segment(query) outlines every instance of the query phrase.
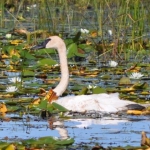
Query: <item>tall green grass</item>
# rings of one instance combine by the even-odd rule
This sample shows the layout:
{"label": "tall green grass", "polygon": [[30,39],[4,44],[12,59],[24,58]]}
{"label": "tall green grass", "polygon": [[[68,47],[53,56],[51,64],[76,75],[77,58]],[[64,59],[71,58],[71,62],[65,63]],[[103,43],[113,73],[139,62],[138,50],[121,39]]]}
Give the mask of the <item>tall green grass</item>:
{"label": "tall green grass", "polygon": [[1,28],[4,27],[4,0],[1,0],[0,7],[0,26]]}
{"label": "tall green grass", "polygon": [[[81,28],[86,28],[90,30],[96,30],[98,33],[98,38],[102,43],[106,44],[110,42],[113,42],[115,46],[114,46],[113,50],[116,49],[117,53],[122,53],[124,50],[124,48],[139,50],[143,49],[143,42],[145,34],[149,32],[148,27],[150,25],[149,12],[150,8],[149,4],[147,0],[79,0],[81,1],[73,0],[30,0],[28,1],[22,0],[17,2],[16,13],[12,14],[14,21],[15,26],[19,23],[24,26],[25,23],[15,20],[21,11],[27,20],[25,21],[33,24],[33,29],[44,29],[53,34],[62,32],[63,33],[71,33],[80,29]],[[32,5],[36,3],[38,11],[33,12],[31,8],[30,12],[32,17],[26,16],[26,6]],[[0,25],[2,28],[2,24],[5,19],[3,14],[4,10],[4,0],[1,0],[0,7],[1,11],[0,20]],[[111,37],[108,34],[108,30],[112,30],[113,33]],[[11,0],[8,1],[12,2]]]}

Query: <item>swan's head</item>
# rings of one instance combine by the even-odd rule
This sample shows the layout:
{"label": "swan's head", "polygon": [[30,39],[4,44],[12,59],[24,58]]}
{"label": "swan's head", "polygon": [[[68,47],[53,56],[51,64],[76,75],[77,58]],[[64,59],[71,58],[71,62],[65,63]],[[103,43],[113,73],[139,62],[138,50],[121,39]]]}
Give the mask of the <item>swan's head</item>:
{"label": "swan's head", "polygon": [[41,43],[32,47],[31,50],[36,50],[46,48],[52,48],[57,49],[62,46],[64,46],[64,42],[63,41],[60,37],[56,36],[52,36],[48,38]]}

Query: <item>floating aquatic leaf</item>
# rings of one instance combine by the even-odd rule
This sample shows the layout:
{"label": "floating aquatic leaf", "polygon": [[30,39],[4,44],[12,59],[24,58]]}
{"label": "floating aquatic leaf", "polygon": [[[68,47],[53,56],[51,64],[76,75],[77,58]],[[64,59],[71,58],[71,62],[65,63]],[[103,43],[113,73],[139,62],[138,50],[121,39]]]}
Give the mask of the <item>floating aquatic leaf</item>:
{"label": "floating aquatic leaf", "polygon": [[69,138],[67,139],[61,140],[57,140],[56,143],[58,145],[72,145],[74,143],[74,139],[73,138]]}
{"label": "floating aquatic leaf", "polygon": [[150,137],[149,139],[144,131],[142,131],[141,136],[142,136],[141,140],[141,144],[142,146],[146,146],[150,147]]}
{"label": "floating aquatic leaf", "polygon": [[76,52],[77,52],[77,44],[75,43],[73,43],[69,45],[67,49],[67,57],[70,58],[74,57]]}
{"label": "floating aquatic leaf", "polygon": [[5,149],[6,150],[16,150],[16,146],[13,144],[8,145]]}
{"label": "floating aquatic leaf", "polygon": [[94,38],[98,36],[98,32],[95,30],[90,33],[91,37],[92,37]]}
{"label": "floating aquatic leaf", "polygon": [[[8,107],[8,112],[15,112],[21,110],[22,108],[18,106],[10,106],[12,107]],[[17,104],[16,103],[16,105],[17,105]]]}
{"label": "floating aquatic leaf", "polygon": [[104,80],[107,80],[111,78],[112,77],[108,74],[105,74],[100,77],[100,78]]}
{"label": "floating aquatic leaf", "polygon": [[37,139],[30,139],[22,141],[24,143],[22,144],[29,145],[34,145],[32,144],[37,145],[35,144],[41,145],[43,144],[46,145],[44,144],[49,145],[51,144],[56,145],[65,145],[63,146],[68,145],[70,145],[74,143],[74,139],[70,138],[66,139],[62,140],[64,139],[60,139],[49,136],[45,137],[42,137],[36,140]]}
{"label": "floating aquatic leaf", "polygon": [[42,99],[38,98],[33,101],[32,102],[33,106],[34,105],[40,104],[41,100]]}
{"label": "floating aquatic leaf", "polygon": [[135,88],[131,87],[126,87],[128,88],[122,88],[121,87],[120,92],[130,92],[135,91]]}
{"label": "floating aquatic leaf", "polygon": [[129,110],[125,113],[132,115],[142,115],[142,111],[136,110]]}
{"label": "floating aquatic leaf", "polygon": [[130,79],[127,77],[124,76],[120,79],[119,84],[120,85],[130,85],[131,83]]}
{"label": "floating aquatic leaf", "polygon": [[47,105],[48,101],[46,100],[41,100],[40,104],[39,104],[38,108],[45,110],[47,110]]}
{"label": "floating aquatic leaf", "polygon": [[94,87],[96,88],[92,88],[92,93],[95,94],[106,93],[106,89],[104,88],[98,87]]}
{"label": "floating aquatic leaf", "polygon": [[20,53],[21,56],[25,59],[25,58],[28,59],[32,59],[32,60],[36,58],[26,50],[22,50]]}
{"label": "floating aquatic leaf", "polygon": [[139,94],[146,95],[150,95],[149,91],[143,91]]}
{"label": "floating aquatic leaf", "polygon": [[29,77],[34,76],[35,76],[35,72],[30,70],[23,70],[23,76],[31,76]]}
{"label": "floating aquatic leaf", "polygon": [[1,141],[0,142],[0,149],[2,149],[6,148],[9,144],[9,143]]}
{"label": "floating aquatic leaf", "polygon": [[86,87],[84,87],[80,90],[82,91],[79,91],[78,95],[82,95],[87,94],[88,90],[88,88]]}
{"label": "floating aquatic leaf", "polygon": [[7,108],[5,104],[4,103],[0,103],[0,113],[4,113],[7,112]]}
{"label": "floating aquatic leaf", "polygon": [[144,89],[148,88],[149,85],[145,82],[143,83],[137,83],[139,82],[135,83],[132,87],[132,88],[137,89]]}
{"label": "floating aquatic leaf", "polygon": [[80,44],[79,43],[78,48],[84,49],[83,50],[88,53],[96,50],[95,49],[93,46],[85,44]]}
{"label": "floating aquatic leaf", "polygon": [[74,43],[70,44],[67,48],[67,58],[71,58],[75,56],[84,57],[85,57],[85,55],[81,53],[78,52],[78,48],[76,43]]}
{"label": "floating aquatic leaf", "polygon": [[9,52],[10,57],[16,56],[16,58],[20,58],[20,55],[18,51],[19,50],[11,49]]}
{"label": "floating aquatic leaf", "polygon": [[37,62],[38,66],[51,66],[56,64],[58,63],[54,60],[49,58],[44,58],[46,59],[42,59]]}
{"label": "floating aquatic leaf", "polygon": [[23,40],[12,40],[9,42],[13,45],[17,45],[24,42]]}
{"label": "floating aquatic leaf", "polygon": [[61,112],[67,112],[68,110],[64,107],[54,102],[52,104],[53,107]]}

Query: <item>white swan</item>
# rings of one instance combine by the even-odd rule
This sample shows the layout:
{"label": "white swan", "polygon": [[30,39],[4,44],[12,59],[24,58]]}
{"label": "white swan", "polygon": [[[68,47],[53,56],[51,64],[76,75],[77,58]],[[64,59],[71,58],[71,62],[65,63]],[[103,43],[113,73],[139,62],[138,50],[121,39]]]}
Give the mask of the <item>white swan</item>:
{"label": "white swan", "polygon": [[[91,110],[107,112],[117,112],[122,110],[126,110],[127,108],[126,106],[130,104],[137,104],[135,103],[130,101],[124,100],[120,100],[117,92],[113,94],[98,94],[86,95],[72,96],[68,96],[61,98],[60,98],[55,102],[63,106],[69,110],[82,112],[85,111]],[[61,75],[61,79],[58,85],[54,89],[49,91],[46,97],[50,102],[55,99],[56,99],[63,94],[63,93],[66,89],[68,85],[69,79],[69,75],[66,50],[66,46],[64,42],[60,37],[56,36],[51,36],[39,45],[33,47],[32,49],[51,48],[55,48],[58,52],[60,61]]]}

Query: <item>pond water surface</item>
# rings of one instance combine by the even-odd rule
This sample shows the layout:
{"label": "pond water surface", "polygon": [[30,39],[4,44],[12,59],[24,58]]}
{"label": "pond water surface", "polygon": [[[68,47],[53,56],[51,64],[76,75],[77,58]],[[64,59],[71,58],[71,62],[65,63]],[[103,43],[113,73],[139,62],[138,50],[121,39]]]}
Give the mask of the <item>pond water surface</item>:
{"label": "pond water surface", "polygon": [[[150,122],[149,124],[150,117],[148,116],[132,116],[120,117],[113,115],[114,116],[94,119],[86,119],[82,118],[78,119],[62,120],[57,119],[57,121],[53,123],[55,124],[55,128],[50,130],[48,122],[45,120],[41,120],[41,118],[33,116],[24,116],[22,117],[26,119],[21,119],[20,121],[0,122],[0,140],[7,141],[5,140],[14,141],[19,141],[23,139],[35,138],[47,136],[52,136],[56,138],[72,138],[76,139],[74,145],[78,145],[83,146],[87,145],[89,146],[93,146],[97,144],[102,146],[104,147],[113,146],[111,147],[120,146],[128,146],[126,145],[135,146],[140,146],[141,140],[141,131],[145,131],[149,136],[150,132]],[[30,117],[30,121],[26,121],[28,117]],[[12,116],[15,117],[15,115]],[[18,117],[17,114],[16,117]]]}

